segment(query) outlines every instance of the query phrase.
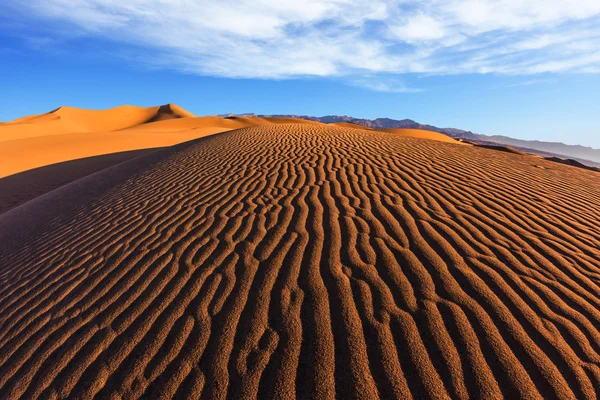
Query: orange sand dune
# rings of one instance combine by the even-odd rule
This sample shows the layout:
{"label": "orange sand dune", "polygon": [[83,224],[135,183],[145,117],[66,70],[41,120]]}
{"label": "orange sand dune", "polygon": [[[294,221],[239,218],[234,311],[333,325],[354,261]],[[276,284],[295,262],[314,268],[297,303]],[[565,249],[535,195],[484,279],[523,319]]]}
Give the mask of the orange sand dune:
{"label": "orange sand dune", "polygon": [[237,129],[250,126],[251,124],[241,121],[234,120],[217,116],[206,116],[202,117],[194,117],[159,121],[140,125],[125,129],[128,132],[136,131],[157,132],[167,132],[182,131],[194,129],[217,128],[222,128],[226,130]]}
{"label": "orange sand dune", "polygon": [[404,128],[383,129],[376,129],[364,127],[364,126],[348,122],[336,122],[328,125],[350,128],[394,133],[402,136],[418,138],[458,144],[467,144],[441,133],[425,130]]}
{"label": "orange sand dune", "polygon": [[253,117],[235,116],[225,118],[232,121],[236,121],[246,126],[257,126],[273,124],[287,124],[291,123],[302,124],[306,124],[321,125],[322,123],[314,121],[307,120],[294,118],[282,118],[260,117]]}
{"label": "orange sand dune", "polygon": [[242,117],[238,118],[206,117],[197,117],[178,106],[170,104],[165,106],[144,108],[131,106],[123,106],[105,110],[88,110],[69,107],[62,107],[49,113],[22,118],[0,126],[0,178],[28,170],[66,161],[119,152],[168,146],[178,143],[229,130],[252,126],[286,123],[297,120],[289,119]]}
{"label": "orange sand dune", "polygon": [[[289,118],[230,117],[226,118],[215,116],[197,117],[176,105],[166,105],[146,108],[126,105],[105,110],[91,110],[69,107],[61,107],[49,113],[25,117],[0,125],[0,178],[29,170],[67,161],[102,155],[143,149],[163,147],[228,130],[254,126],[295,123],[321,125],[320,122]],[[392,129],[388,131],[401,135],[454,143],[461,143],[445,135],[433,132],[410,129]],[[362,129],[368,129],[359,125],[348,123],[337,123],[332,125]]]}
{"label": "orange sand dune", "polygon": [[[515,154],[525,155],[526,153],[519,151],[508,146],[497,145],[479,144],[475,144],[475,146],[485,148],[512,153]],[[532,156],[536,157],[540,157],[538,156],[532,155]]]}
{"label": "orange sand dune", "polygon": [[145,129],[136,127],[132,129],[112,132],[78,133],[32,137],[19,140],[0,142],[0,178],[35,168],[65,161],[119,152],[168,146],[208,135],[225,131],[231,128],[216,126],[207,126],[191,129],[169,131],[169,129],[161,130]]}
{"label": "orange sand dune", "polygon": [[357,124],[349,122],[335,122],[328,125],[335,126],[349,128],[357,129],[376,130],[371,128],[370,128]]}
{"label": "orange sand dune", "polygon": [[6,124],[0,127],[0,141],[5,141],[58,134],[93,132],[104,132],[122,129],[150,122],[179,118],[194,117],[194,115],[176,105],[170,104],[162,106],[150,107],[146,108],[126,105],[105,110],[90,110],[64,106],[45,114],[24,117]]}
{"label": "orange sand dune", "polygon": [[600,185],[596,173],[533,157],[410,137],[393,133],[308,124],[271,124],[225,132],[160,150],[114,166],[68,184],[0,215],[0,399],[77,398],[319,398],[588,399],[600,396]]}
{"label": "orange sand dune", "polygon": [[132,151],[118,152],[55,163],[42,167],[31,169],[5,177],[0,178],[0,214],[66,184],[91,174],[136,157],[155,151],[157,149],[141,149]]}
{"label": "orange sand dune", "polygon": [[432,140],[444,142],[457,144],[466,145],[466,144],[448,136],[441,133],[430,131],[417,129],[399,128],[393,129],[380,129],[380,131],[388,132],[403,136]]}

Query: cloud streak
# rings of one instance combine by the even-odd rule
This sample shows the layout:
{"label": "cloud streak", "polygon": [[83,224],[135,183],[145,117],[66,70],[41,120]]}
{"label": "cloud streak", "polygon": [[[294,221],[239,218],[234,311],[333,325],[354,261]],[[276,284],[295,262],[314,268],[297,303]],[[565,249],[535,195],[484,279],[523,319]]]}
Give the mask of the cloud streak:
{"label": "cloud streak", "polygon": [[600,2],[596,0],[548,0],[544,2],[533,0],[425,0],[417,2],[376,0],[308,0],[301,2],[284,2],[272,0],[236,1],[146,0],[29,0],[17,3],[22,15],[28,14],[46,21],[65,23],[85,34],[139,47],[140,52],[149,63],[203,75],[224,77],[281,79],[308,76],[331,77],[349,77],[349,81],[380,91],[416,91],[385,82],[365,81],[359,77],[407,73],[432,74],[493,73],[507,75],[526,75],[542,73],[598,73],[600,69]]}

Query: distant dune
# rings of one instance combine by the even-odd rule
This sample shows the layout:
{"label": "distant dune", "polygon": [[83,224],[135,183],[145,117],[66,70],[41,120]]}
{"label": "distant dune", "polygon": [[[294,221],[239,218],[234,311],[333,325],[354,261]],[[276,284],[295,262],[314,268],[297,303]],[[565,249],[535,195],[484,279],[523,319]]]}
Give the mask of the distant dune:
{"label": "distant dune", "polygon": [[318,122],[294,118],[284,118],[262,117],[256,117],[234,116],[231,117],[226,117],[226,119],[238,122],[246,126],[257,126],[275,124],[295,123],[304,124],[321,124]]}
{"label": "distant dune", "polygon": [[127,128],[119,134],[156,138],[153,134],[186,135],[215,128],[232,130],[154,151],[77,179],[0,215],[0,399],[92,398],[166,398],[465,399],[597,399],[600,394],[600,186],[597,173],[530,156],[402,134],[320,124],[258,123],[249,128],[233,128],[256,120],[212,119],[210,123],[188,116],[177,120],[152,122]]}
{"label": "distant dune", "polygon": [[544,159],[551,161],[559,163],[589,170],[596,171],[600,172],[600,168],[592,167],[581,163],[575,160],[571,159],[564,159],[557,157],[547,157]]}
{"label": "distant dune", "polygon": [[479,147],[496,150],[499,151],[507,152],[515,154],[525,155],[526,153],[521,152],[512,148],[507,146],[494,145],[474,144],[478,147]]}
{"label": "distant dune", "polygon": [[369,130],[393,133],[402,136],[419,138],[444,142],[458,144],[467,144],[457,140],[441,133],[420,129],[398,128],[392,128],[388,129],[384,128],[368,128],[358,124],[349,122],[335,122],[328,125],[357,129],[365,129]]}
{"label": "distant dune", "polygon": [[146,108],[126,105],[105,110],[92,110],[63,106],[48,113],[21,118],[3,125],[0,134],[0,140],[4,141],[57,134],[113,131],[155,121],[194,117],[194,115],[175,105],[169,104],[162,106],[150,107]]}
{"label": "distant dune", "polygon": [[379,129],[379,131],[383,131],[392,133],[403,136],[432,140],[450,143],[459,144],[465,144],[461,142],[446,135],[436,132],[418,129],[395,128],[397,129]]}

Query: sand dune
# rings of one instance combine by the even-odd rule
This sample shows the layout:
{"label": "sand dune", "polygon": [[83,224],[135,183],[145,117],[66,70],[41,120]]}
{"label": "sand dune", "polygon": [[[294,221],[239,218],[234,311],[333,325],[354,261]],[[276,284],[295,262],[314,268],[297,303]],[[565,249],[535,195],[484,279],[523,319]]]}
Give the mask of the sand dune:
{"label": "sand dune", "polygon": [[175,105],[169,104],[162,106],[144,108],[132,106],[123,106],[105,110],[89,110],[70,107],[62,107],[45,114],[26,117],[0,125],[0,178],[41,167],[72,160],[135,150],[163,147],[231,129],[240,128],[241,124],[230,123],[222,118],[199,118]]}
{"label": "sand dune", "polygon": [[0,142],[0,178],[32,169],[66,161],[119,152],[168,146],[208,135],[225,131],[231,129],[220,127],[206,127],[195,129],[157,131],[150,129],[136,129],[112,132],[80,133],[42,136],[4,142]]}
{"label": "sand dune", "polygon": [[328,125],[348,128],[369,130],[376,131],[393,133],[401,136],[418,138],[438,141],[457,144],[468,144],[464,142],[459,141],[444,134],[427,130],[403,128],[379,129],[368,128],[354,123],[346,122],[336,122]]}
{"label": "sand dune", "polygon": [[272,124],[222,133],[160,150],[90,175],[0,215],[0,398],[253,398],[529,398],[597,398],[600,393],[600,187],[596,173],[532,157],[381,132],[304,124]]}
{"label": "sand dune", "polygon": [[229,130],[252,126],[289,123],[321,124],[320,123],[289,118],[267,118],[245,117],[222,118],[217,116],[197,117],[177,105],[169,104],[162,106],[144,108],[132,106],[123,106],[105,110],[91,110],[69,107],[61,107],[46,114],[25,117],[0,126],[0,178],[29,170],[67,161],[114,153],[169,146],[186,141]]}
{"label": "sand dune", "polygon": [[0,141],[5,141],[58,134],[93,132],[105,132],[128,128],[146,123],[171,119],[196,117],[175,104],[168,104],[163,106],[147,107],[148,108],[126,105],[104,110],[92,110],[63,106],[45,114],[24,117],[0,126]]}
{"label": "sand dune", "polygon": [[580,162],[576,160],[570,159],[565,159],[557,157],[545,157],[546,160],[571,166],[588,170],[600,172],[600,168],[593,167],[583,164]]}
{"label": "sand dune", "polygon": [[294,118],[290,118],[260,117],[250,117],[236,116],[234,117],[227,117],[226,119],[233,121],[237,121],[247,127],[252,126],[258,126],[274,124],[287,124],[292,123],[301,124],[318,125],[322,125],[322,123],[314,121],[307,120]]}
{"label": "sand dune", "polygon": [[474,144],[475,146],[494,150],[499,151],[507,152],[515,154],[525,155],[526,153],[517,150],[507,146],[496,145],[480,144]]}
{"label": "sand dune", "polygon": [[243,128],[251,125],[243,122],[217,116],[206,116],[202,117],[194,117],[159,121],[140,125],[125,129],[124,131],[127,132],[143,131],[148,132],[170,132],[192,130],[215,128],[221,128],[228,130]]}
{"label": "sand dune", "polygon": [[395,128],[393,129],[380,129],[380,131],[388,132],[403,136],[410,137],[432,140],[450,143],[459,144],[465,145],[465,143],[459,141],[446,135],[436,132],[424,130],[417,129],[401,128]]}
{"label": "sand dune", "polygon": [[77,159],[53,164],[20,172],[0,179],[0,214],[64,185],[122,162],[156,151],[156,149],[142,149]]}
{"label": "sand dune", "polygon": [[328,124],[331,126],[335,126],[347,128],[360,129],[370,130],[374,130],[376,129],[369,128],[362,125],[357,124],[349,122],[334,122],[336,123],[332,123]]}

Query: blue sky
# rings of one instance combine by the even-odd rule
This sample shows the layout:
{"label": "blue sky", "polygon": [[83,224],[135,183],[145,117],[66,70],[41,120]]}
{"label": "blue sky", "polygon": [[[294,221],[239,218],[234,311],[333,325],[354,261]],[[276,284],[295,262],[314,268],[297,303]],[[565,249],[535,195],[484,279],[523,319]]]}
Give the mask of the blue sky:
{"label": "blue sky", "polygon": [[424,0],[417,2],[378,0],[306,0],[298,3],[269,0],[238,1],[140,0],[18,0],[0,7],[0,121],[8,121],[24,115],[45,112],[62,105],[90,108],[106,108],[123,104],[147,106],[173,102],[199,115],[251,112],[269,114],[348,115],[367,118],[409,118],[436,126],[461,128],[480,133],[589,145],[600,149],[600,2],[585,0],[550,0],[543,2],[528,0]]}

